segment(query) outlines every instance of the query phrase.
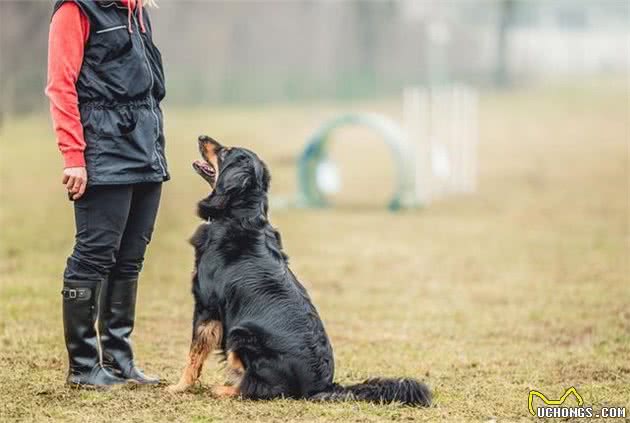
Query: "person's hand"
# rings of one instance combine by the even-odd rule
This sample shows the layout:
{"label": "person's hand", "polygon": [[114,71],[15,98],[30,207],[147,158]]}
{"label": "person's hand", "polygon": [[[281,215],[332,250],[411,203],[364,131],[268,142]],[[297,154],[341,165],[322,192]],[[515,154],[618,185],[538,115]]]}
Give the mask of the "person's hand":
{"label": "person's hand", "polygon": [[84,193],[86,188],[87,182],[87,172],[85,167],[70,167],[64,169],[63,174],[63,178],[62,183],[66,185],[66,190],[67,188],[69,198],[74,201],[79,199]]}

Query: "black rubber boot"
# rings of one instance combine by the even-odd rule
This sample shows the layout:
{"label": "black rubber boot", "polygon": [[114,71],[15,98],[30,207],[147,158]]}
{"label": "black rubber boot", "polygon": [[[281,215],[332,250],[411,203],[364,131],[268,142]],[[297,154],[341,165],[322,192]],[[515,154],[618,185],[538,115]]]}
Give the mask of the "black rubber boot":
{"label": "black rubber boot", "polygon": [[137,285],[137,280],[121,280],[114,278],[110,278],[105,294],[102,299],[99,321],[99,329],[103,354],[103,364],[105,368],[110,369],[116,375],[130,381],[141,384],[157,384],[161,381],[157,378],[147,376],[135,366],[130,339],[131,334],[134,328]]}
{"label": "black rubber boot", "polygon": [[125,383],[124,379],[115,376],[103,368],[100,362],[97,346],[98,341],[95,327],[96,317],[96,307],[98,296],[98,282],[89,282],[64,281],[64,287],[62,291],[63,301],[63,317],[65,340],[69,358],[69,370],[66,382],[73,387],[92,388],[106,388]]}

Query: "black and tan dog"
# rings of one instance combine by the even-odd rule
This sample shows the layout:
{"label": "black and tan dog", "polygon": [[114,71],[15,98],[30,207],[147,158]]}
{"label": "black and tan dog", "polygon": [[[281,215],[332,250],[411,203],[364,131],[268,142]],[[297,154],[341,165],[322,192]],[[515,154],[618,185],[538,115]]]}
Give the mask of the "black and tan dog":
{"label": "black and tan dog", "polygon": [[363,400],[379,402],[399,402],[412,405],[429,406],[432,396],[426,385],[412,379],[370,379],[360,384],[344,387],[333,383],[334,365],[333,351],[322,322],[306,291],[289,268],[279,234],[270,224],[267,217],[268,206],[267,195],[270,179],[268,169],[255,153],[243,148],[226,148],[211,138],[203,136],[198,139],[202,158],[192,166],[213,188],[209,196],[198,203],[198,215],[207,222],[201,225],[191,239],[195,252],[195,270],[193,279],[194,311],[192,340],[187,364],[179,383],[168,388],[172,392],[184,391],[198,380],[204,361],[213,350],[223,350],[229,374],[228,385],[214,387],[213,392],[218,397],[241,397],[251,399],[267,399],[285,397],[318,400]]}

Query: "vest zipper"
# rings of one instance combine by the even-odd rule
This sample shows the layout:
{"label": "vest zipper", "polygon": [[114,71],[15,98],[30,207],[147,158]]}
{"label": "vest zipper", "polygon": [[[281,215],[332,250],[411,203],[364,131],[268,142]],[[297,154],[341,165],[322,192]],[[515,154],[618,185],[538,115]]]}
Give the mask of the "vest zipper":
{"label": "vest zipper", "polygon": [[120,25],[118,26],[117,26],[109,28],[96,31],[96,34],[101,34],[109,32],[116,30],[128,28],[124,25]]}
{"label": "vest zipper", "polygon": [[157,143],[159,142],[160,130],[159,119],[155,111],[153,95],[154,82],[154,78],[146,51],[146,47],[143,39],[141,33],[140,27],[136,18],[135,11],[132,13],[134,22],[136,26],[137,31],[134,31],[137,33],[141,43],[145,59],[146,66],[150,76],[150,87],[149,98],[151,110],[156,122],[156,135],[157,137],[155,147],[155,151],[160,168],[163,176],[168,175],[160,157],[157,147]]}

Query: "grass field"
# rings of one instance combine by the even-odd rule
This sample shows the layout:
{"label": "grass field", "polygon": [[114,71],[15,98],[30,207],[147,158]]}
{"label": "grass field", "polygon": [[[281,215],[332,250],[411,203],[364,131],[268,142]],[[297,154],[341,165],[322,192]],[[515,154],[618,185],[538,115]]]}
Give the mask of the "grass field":
{"label": "grass field", "polygon": [[[207,364],[201,383],[193,392],[173,397],[161,389],[123,389],[104,393],[72,391],[63,385],[67,364],[62,332],[60,300],[61,274],[73,240],[73,216],[60,183],[60,163],[47,118],[39,116],[12,121],[1,130],[1,216],[0,420],[51,421],[362,421],[413,420],[475,421],[531,419],[527,410],[528,391],[535,388],[553,399],[574,385],[589,406],[630,406],[630,292],[628,258],[628,151],[629,117],[627,84],[602,82],[576,86],[550,87],[481,96],[480,189],[478,195],[448,199],[425,209],[392,214],[378,208],[352,206],[320,211],[273,210],[272,221],[281,230],[293,269],[309,289],[331,336],[337,360],[336,381],[347,384],[372,376],[414,376],[429,382],[435,393],[435,405],[429,409],[357,403],[321,404],[287,400],[265,402],[212,400],[208,387],[223,380],[218,366]],[[190,163],[196,156],[195,136],[204,131],[227,143],[255,148],[272,170],[274,195],[287,195],[295,188],[293,161],[306,137],[323,119],[341,111],[366,109],[401,115],[396,101],[370,104],[293,106],[250,109],[232,108],[167,111],[168,147],[173,180],[167,184],[157,227],[141,279],[135,347],[140,366],[173,383],[183,366],[189,340],[192,299],[189,292],[193,253],[186,241],[198,222],[193,213],[195,202],[206,193],[206,186],[191,170]],[[366,149],[361,183],[368,183],[362,190],[377,197],[388,190],[387,165],[373,156],[376,149]]]}

